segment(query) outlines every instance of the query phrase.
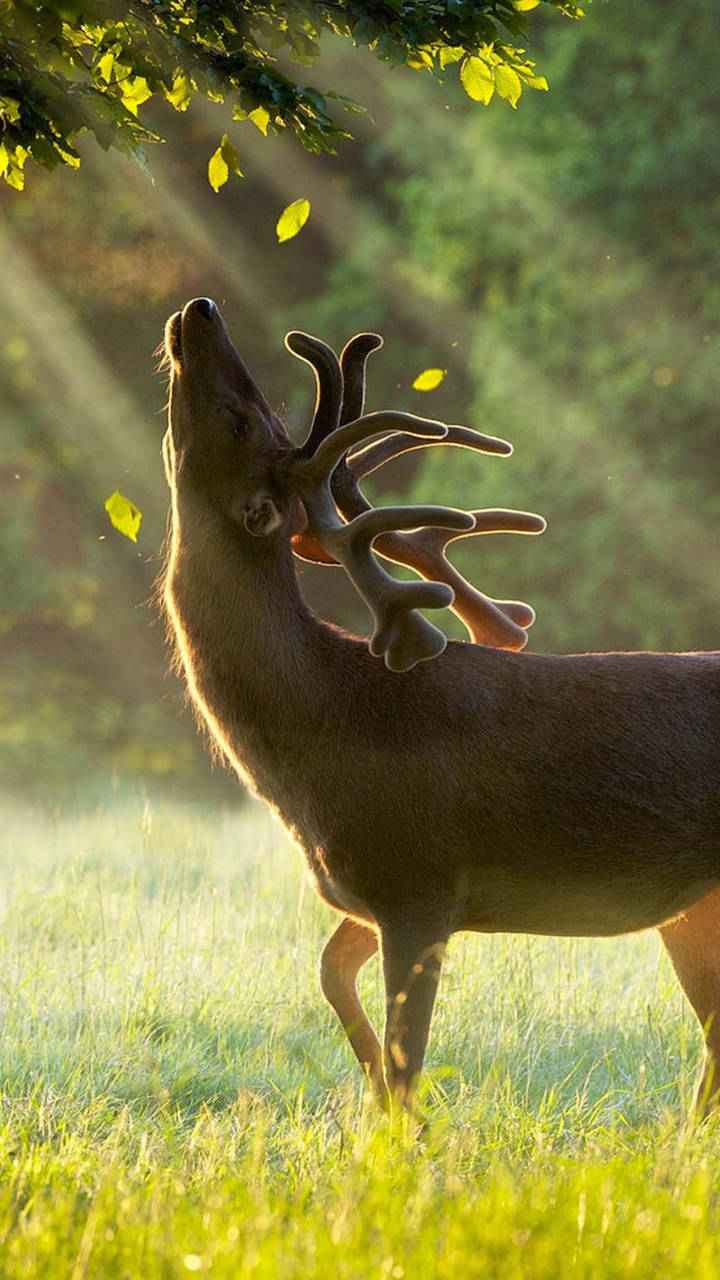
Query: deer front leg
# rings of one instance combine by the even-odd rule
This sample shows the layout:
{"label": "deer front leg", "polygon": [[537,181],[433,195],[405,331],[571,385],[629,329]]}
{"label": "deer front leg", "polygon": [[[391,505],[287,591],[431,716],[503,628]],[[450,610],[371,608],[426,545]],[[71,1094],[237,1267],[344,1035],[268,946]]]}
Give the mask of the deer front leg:
{"label": "deer front leg", "polygon": [[384,1050],[386,1078],[391,1099],[403,1106],[412,1107],[415,1090],[423,1064],[434,1004],[448,934],[442,929],[432,929],[414,923],[386,926],[381,929],[381,942],[386,991],[387,1015]]}
{"label": "deer front leg", "polygon": [[356,981],[359,970],[378,950],[378,937],[373,928],[346,917],[331,936],[322,953],[320,968],[320,980],[323,993],[338,1016],[358,1060],[383,1106],[386,1105],[386,1090],[383,1072],[383,1062],[380,1044],[357,994]]}
{"label": "deer front leg", "polygon": [[704,1061],[695,1091],[694,1106],[698,1117],[704,1116],[720,1102],[720,889],[715,889],[679,917],[662,927],[659,931],[676,973],[697,1016],[705,1039]]}

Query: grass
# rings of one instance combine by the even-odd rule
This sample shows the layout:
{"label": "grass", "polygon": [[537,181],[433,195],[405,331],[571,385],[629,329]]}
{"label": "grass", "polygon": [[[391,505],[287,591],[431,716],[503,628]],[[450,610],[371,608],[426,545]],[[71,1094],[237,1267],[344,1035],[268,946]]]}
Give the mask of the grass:
{"label": "grass", "polygon": [[[258,807],[228,810],[120,801],[87,814],[43,815],[5,805],[0,866],[0,981],[2,993],[0,1144],[0,1275],[12,1277],[246,1277],[618,1277],[716,1277],[720,1268],[717,1125],[692,1130],[686,1119],[699,1045],[695,1025],[654,934],[604,942],[460,936],[453,940],[434,1021],[423,1100],[427,1126],[418,1138],[400,1124],[392,1131],[367,1100],[354,1061],[316,983],[317,958],[334,918],[313,896],[280,828]],[[364,995],[378,1020],[382,1001],[376,965],[363,974]]]}

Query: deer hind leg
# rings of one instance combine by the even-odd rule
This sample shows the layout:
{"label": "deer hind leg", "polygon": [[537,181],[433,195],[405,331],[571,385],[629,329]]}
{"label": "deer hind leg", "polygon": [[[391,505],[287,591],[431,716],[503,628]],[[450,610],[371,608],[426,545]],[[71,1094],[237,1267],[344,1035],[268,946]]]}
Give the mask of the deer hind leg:
{"label": "deer hind leg", "polygon": [[357,994],[356,981],[359,970],[378,950],[378,936],[373,928],[346,917],[341,922],[326,944],[321,957],[320,970],[320,982],[323,993],[338,1016],[358,1061],[384,1106],[386,1097],[381,1046]]}
{"label": "deer hind leg", "polygon": [[690,908],[681,916],[662,927],[659,931],[676,973],[697,1016],[703,1031],[705,1042],[704,1060],[695,1091],[694,1106],[697,1116],[702,1117],[720,1102],[720,889],[715,889]]}
{"label": "deer hind leg", "polygon": [[384,1053],[386,1078],[391,1099],[401,1105],[411,1107],[417,1082],[422,1068],[448,933],[440,929],[435,931],[413,925],[394,926],[381,929],[381,940],[386,989],[387,1013]]}

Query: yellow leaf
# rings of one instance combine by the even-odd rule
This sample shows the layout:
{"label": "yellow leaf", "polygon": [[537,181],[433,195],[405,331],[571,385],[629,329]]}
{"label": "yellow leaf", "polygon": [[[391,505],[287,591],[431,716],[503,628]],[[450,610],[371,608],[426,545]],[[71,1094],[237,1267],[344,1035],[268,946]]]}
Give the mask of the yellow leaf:
{"label": "yellow leaf", "polygon": [[25,176],[22,170],[18,168],[10,168],[4,172],[4,179],[8,185],[18,190],[24,190]]}
{"label": "yellow leaf", "polygon": [[139,106],[152,96],[152,92],[149,87],[145,78],[140,76],[136,76],[131,79],[123,81],[122,101],[127,110],[137,117]]}
{"label": "yellow leaf", "polygon": [[464,56],[464,49],[461,47],[451,47],[445,46],[440,49],[439,56],[439,61],[441,69],[445,69],[449,65],[458,61]]}
{"label": "yellow leaf", "polygon": [[112,52],[108,52],[100,59],[97,65],[99,73],[106,83],[110,83],[115,60],[115,56]]}
{"label": "yellow leaf", "polygon": [[531,11],[539,5],[540,0],[513,0],[515,9],[519,12],[524,12]]}
{"label": "yellow leaf", "polygon": [[208,164],[208,180],[215,193],[219,192],[220,187],[227,182],[229,174],[229,168],[223,156],[222,147],[222,143],[216,150],[211,157]]}
{"label": "yellow leaf", "polygon": [[428,368],[419,374],[415,379],[412,384],[413,389],[426,392],[437,388],[444,379],[447,371],[440,368]]}
{"label": "yellow leaf", "polygon": [[105,502],[105,509],[113,526],[135,543],[142,519],[142,513],[131,501],[116,490]]}
{"label": "yellow leaf", "polygon": [[482,102],[485,106],[489,103],[495,90],[495,83],[490,69],[482,59],[476,56],[469,56],[462,65],[460,72],[460,78],[466,92],[473,100]]}
{"label": "yellow leaf", "polygon": [[289,204],[282,212],[276,226],[278,242],[282,243],[297,235],[307,220],[310,212],[310,202],[305,198],[299,198]]}
{"label": "yellow leaf", "polygon": [[229,171],[234,172],[239,178],[243,176],[239,161],[239,155],[236,149],[230,140],[228,135],[224,134],[221,140],[220,148],[223,159]]}
{"label": "yellow leaf", "polygon": [[543,90],[547,91],[549,87],[547,79],[542,76],[531,75],[523,77],[525,84],[529,87],[538,90]]}
{"label": "yellow leaf", "polygon": [[522,82],[513,68],[501,62],[494,70],[495,86],[500,97],[510,102],[511,106],[515,108],[522,92]]}
{"label": "yellow leaf", "polygon": [[187,76],[183,74],[178,74],[173,81],[172,90],[166,94],[167,99],[177,111],[185,111],[190,103],[192,96],[192,85]]}
{"label": "yellow leaf", "polygon": [[270,118],[269,112],[263,107],[259,106],[249,113],[248,119],[252,121],[264,136],[267,136],[267,131]]}

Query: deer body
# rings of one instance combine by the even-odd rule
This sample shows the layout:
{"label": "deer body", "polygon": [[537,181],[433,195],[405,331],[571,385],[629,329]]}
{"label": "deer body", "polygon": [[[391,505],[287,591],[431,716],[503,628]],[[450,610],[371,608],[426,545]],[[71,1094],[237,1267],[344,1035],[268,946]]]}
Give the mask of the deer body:
{"label": "deer body", "polygon": [[[703,937],[720,922],[720,654],[532,655],[451,642],[442,654],[403,673],[390,671],[359,641],[319,621],[303,603],[293,565],[287,513],[265,538],[238,528],[235,496],[214,505],[197,489],[191,445],[183,446],[182,424],[166,438],[166,465],[174,499],[165,598],[187,682],[200,715],[225,758],[276,812],[302,852],[317,891],[344,918],[324,954],[321,981],[377,1091],[408,1098],[422,1063],[444,944],[455,930],[518,931],[541,934],[608,935],[658,926],[701,1021],[720,1010],[720,964],[709,964]],[[356,971],[381,945],[389,1007],[384,1056],[355,992]],[[704,1088],[709,1092],[719,1045],[710,1026]],[[264,489],[262,503],[243,499],[252,522],[266,517]],[[199,318],[183,314],[183,355]]]}
{"label": "deer body", "polygon": [[517,931],[557,935],[610,935],[658,925],[687,908],[720,880],[720,654],[617,654],[558,656],[514,654],[453,642],[439,658],[402,676],[393,675],[367,653],[366,645],[326,626],[305,610],[288,550],[273,566],[277,595],[268,592],[268,565],[262,566],[262,585],[221,532],[203,541],[205,563],[193,565],[191,552],[167,578],[174,608],[188,637],[201,714],[223,727],[230,763],[277,812],[304,854],[318,891],[332,907],[372,922],[435,902],[450,931]]}

